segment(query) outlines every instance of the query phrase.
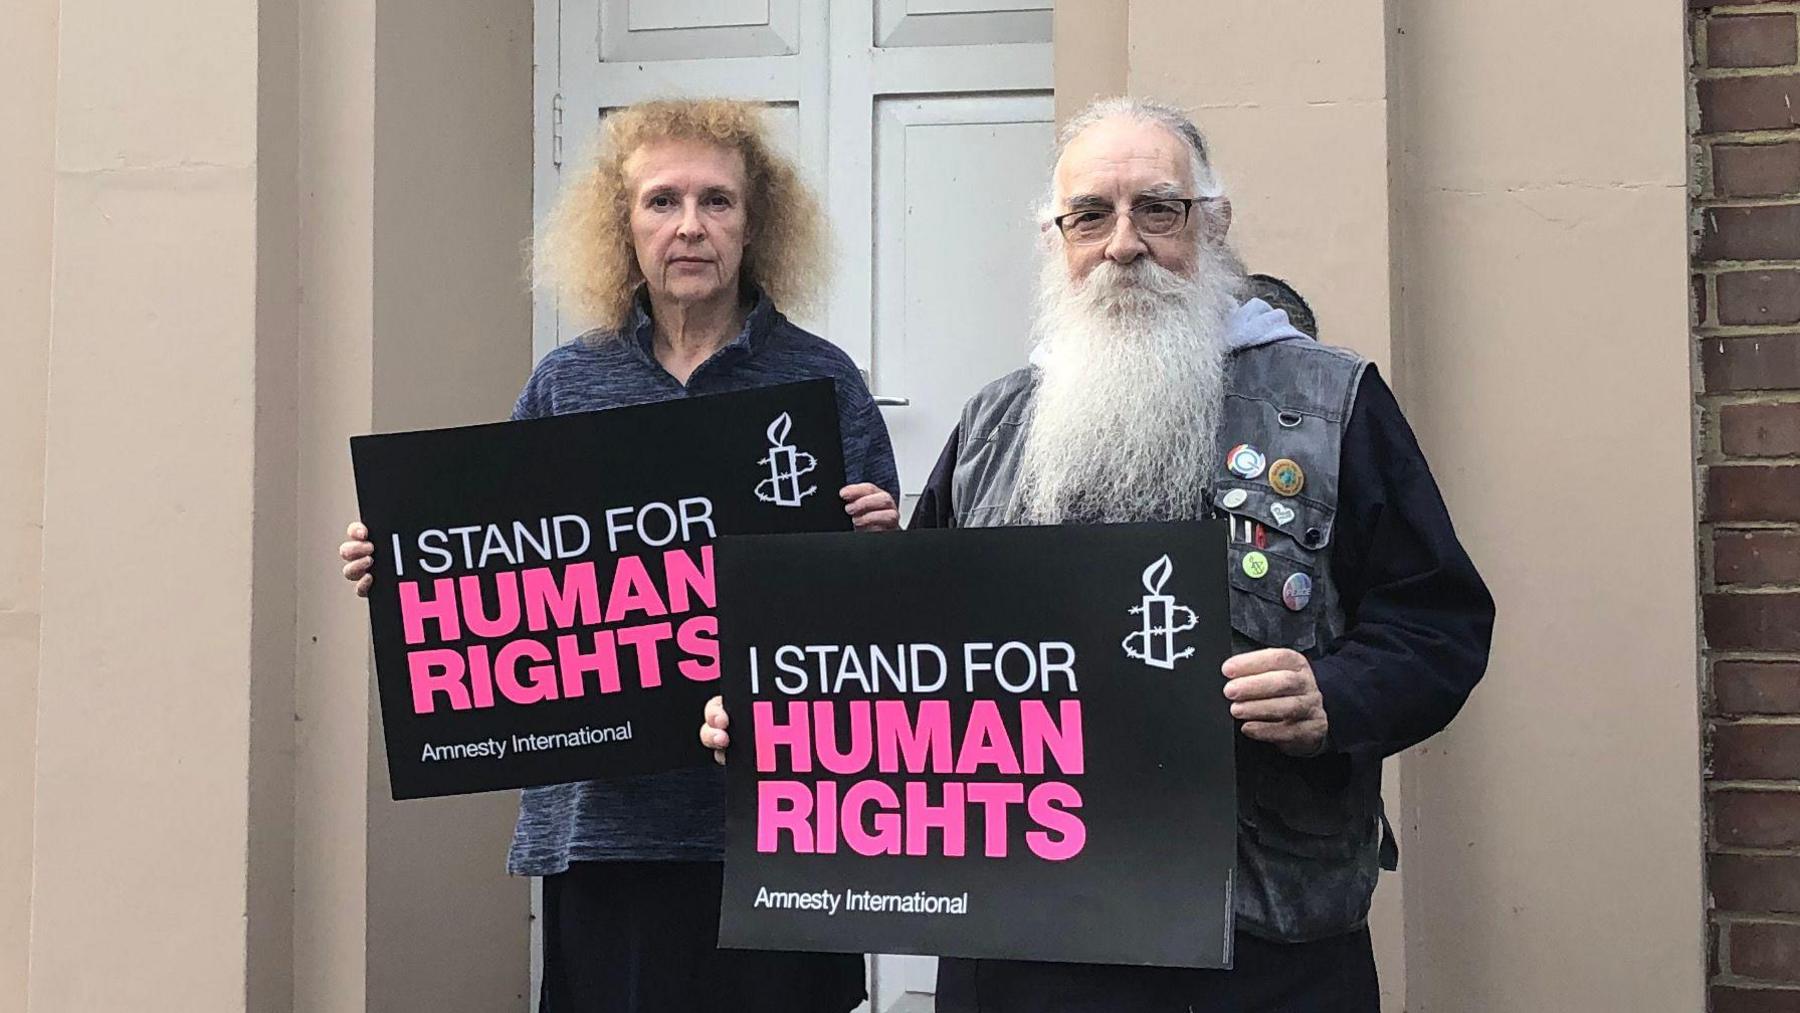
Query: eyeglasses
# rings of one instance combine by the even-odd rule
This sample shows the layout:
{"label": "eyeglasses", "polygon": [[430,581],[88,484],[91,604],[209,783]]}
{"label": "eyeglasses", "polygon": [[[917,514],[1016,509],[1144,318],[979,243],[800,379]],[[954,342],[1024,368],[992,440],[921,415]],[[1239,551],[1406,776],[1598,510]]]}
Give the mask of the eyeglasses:
{"label": "eyeglasses", "polygon": [[[1186,225],[1192,206],[1204,202],[1207,198],[1164,198],[1136,204],[1127,211],[1134,227],[1143,237],[1160,237],[1178,232]],[[1090,245],[1106,241],[1114,232],[1117,213],[1114,209],[1089,208],[1056,216],[1052,220],[1067,241],[1076,245]]]}

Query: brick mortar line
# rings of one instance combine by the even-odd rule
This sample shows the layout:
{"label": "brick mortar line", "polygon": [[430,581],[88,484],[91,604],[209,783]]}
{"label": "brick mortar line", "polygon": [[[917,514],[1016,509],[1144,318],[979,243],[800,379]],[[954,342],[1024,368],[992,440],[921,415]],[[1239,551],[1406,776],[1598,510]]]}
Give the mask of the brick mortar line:
{"label": "brick mortar line", "polygon": [[1751,271],[1758,270],[1787,270],[1800,269],[1800,258],[1768,258],[1764,259],[1693,259],[1692,264],[1697,268],[1709,268],[1719,272]]}
{"label": "brick mortar line", "polygon": [[1764,391],[1738,391],[1700,392],[1696,395],[1697,403],[1707,407],[1732,407],[1742,405],[1787,404],[1800,404],[1800,387],[1783,387],[1779,388],[1769,388]]}
{"label": "brick mortar line", "polygon": [[1800,127],[1769,127],[1743,130],[1721,131],[1691,135],[1691,143],[1700,146],[1710,146],[1719,144],[1772,145],[1800,139]]}
{"label": "brick mortar line", "polygon": [[[1729,326],[1703,325],[1695,329],[1691,336],[1695,345],[1708,341],[1792,337],[1800,340],[1800,323],[1789,325],[1735,325]],[[1786,390],[1791,388],[1782,387],[1771,390]]]}
{"label": "brick mortar line", "polygon": [[1764,979],[1745,978],[1722,971],[1708,981],[1709,986],[1729,986],[1741,991],[1752,992],[1800,993],[1800,985]]}
{"label": "brick mortar line", "polygon": [[[1800,322],[1784,324],[1744,325],[1720,325],[1712,324],[1699,326],[1692,336],[1697,341],[1724,339],[1800,337]],[[1771,389],[1789,389],[1784,387]]]}
{"label": "brick mortar line", "polygon": [[1773,78],[1793,76],[1800,72],[1800,62],[1780,65],[1748,67],[1689,67],[1691,78],[1696,81],[1712,81],[1759,78]]}
{"label": "brick mortar line", "polygon": [[1800,654],[1793,652],[1759,652],[1740,649],[1724,650],[1714,650],[1709,648],[1703,650],[1704,660],[1713,664],[1722,663],[1754,663],[1787,664],[1800,663]]}
{"label": "brick mortar line", "polygon": [[[1699,462],[1704,467],[1733,467],[1762,466],[1774,467],[1793,466],[1800,463],[1800,455],[1730,455],[1721,451],[1716,454],[1710,454]],[[1726,407],[1742,407],[1742,405],[1730,405]]]}
{"label": "brick mortar line", "polygon": [[1771,194],[1747,196],[1717,196],[1701,197],[1694,201],[1695,209],[1703,213],[1712,210],[1771,208],[1784,207],[1800,207],[1800,195],[1788,194]]}
{"label": "brick mortar line", "polygon": [[1794,467],[1800,464],[1800,459],[1792,456],[1762,458],[1754,457],[1720,457],[1716,459],[1707,459],[1697,462],[1704,469],[1735,469],[1751,467]]}
{"label": "brick mortar line", "polygon": [[[1785,712],[1773,714],[1757,714],[1737,716],[1715,716],[1710,719],[1710,723],[1724,727],[1781,727],[1800,728],[1800,713]],[[1777,778],[1764,780],[1789,780],[1800,781],[1799,772],[1793,778]]]}
{"label": "brick mortar line", "polygon": [[1705,782],[1705,788],[1708,795],[1728,791],[1764,795],[1800,795],[1800,783],[1719,781],[1708,778]]}
{"label": "brick mortar line", "polygon": [[1763,12],[1800,12],[1800,3],[1738,4],[1722,3],[1706,7],[1689,7],[1688,12],[1690,17],[1703,21],[1712,17],[1733,17],[1741,14]]}
{"label": "brick mortar line", "polygon": [[1780,849],[1766,848],[1751,848],[1738,846],[1714,848],[1709,854],[1728,857],[1771,858],[1795,858],[1800,859],[1800,847]]}
{"label": "brick mortar line", "polygon": [[1799,530],[1800,521],[1752,520],[1715,521],[1701,520],[1703,533],[1708,530],[1725,531],[1790,531]]}
{"label": "brick mortar line", "polygon": [[1762,912],[1754,912],[1737,909],[1727,909],[1716,912],[1722,915],[1731,915],[1748,914],[1752,917],[1732,917],[1718,918],[1717,923],[1721,925],[1764,924],[1773,924],[1800,927],[1800,913],[1790,912],[1768,912],[1768,917],[1764,917]]}
{"label": "brick mortar line", "polygon": [[[1688,68],[1688,80],[1693,81],[1729,81],[1735,77],[1787,77],[1800,71],[1800,60],[1793,63],[1760,63],[1754,67],[1715,67],[1709,63],[1689,63]],[[1706,42],[1709,46],[1712,41],[1709,37]],[[1770,14],[1781,13],[1772,10]]]}

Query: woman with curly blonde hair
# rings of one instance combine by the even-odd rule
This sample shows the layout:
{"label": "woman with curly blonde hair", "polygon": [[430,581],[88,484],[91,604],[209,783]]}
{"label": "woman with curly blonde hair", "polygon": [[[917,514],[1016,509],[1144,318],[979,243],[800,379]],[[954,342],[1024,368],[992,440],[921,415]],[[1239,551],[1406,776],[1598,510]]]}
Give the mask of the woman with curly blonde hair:
{"label": "woman with curly blonde hair", "polygon": [[[589,167],[569,180],[544,230],[535,260],[537,281],[559,292],[564,310],[585,318],[594,328],[541,359],[515,405],[514,419],[601,409],[825,377],[835,379],[848,484],[840,494],[859,531],[897,528],[897,476],[889,435],[857,367],[842,351],[791,323],[777,307],[795,308],[815,296],[821,279],[825,223],[795,167],[774,148],[757,104],[715,99],[653,101],[611,113]],[[716,768],[525,789],[507,867],[512,874],[544,877],[543,1008],[548,1013],[686,1013],[729,995],[733,1012],[846,1013],[864,998],[863,964],[859,956],[717,950],[724,814],[724,777]],[[374,547],[358,523],[341,549],[346,576],[367,594]]]}

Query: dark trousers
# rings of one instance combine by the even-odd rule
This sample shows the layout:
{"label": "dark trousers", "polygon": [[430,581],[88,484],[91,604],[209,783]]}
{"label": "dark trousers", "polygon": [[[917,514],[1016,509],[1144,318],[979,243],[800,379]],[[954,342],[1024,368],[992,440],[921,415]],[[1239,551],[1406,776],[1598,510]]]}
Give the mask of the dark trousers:
{"label": "dark trousers", "polygon": [[1367,930],[1309,943],[1279,945],[1242,934],[1236,935],[1234,969],[1217,971],[978,960],[943,960],[939,967],[937,1013],[1379,1013],[1379,992],[1370,937]]}
{"label": "dark trousers", "polygon": [[581,862],[543,881],[544,936],[543,981],[540,1000],[543,1013],[679,1013],[715,1009],[744,1013],[847,1013],[865,997],[864,965],[861,956],[719,949],[716,945],[722,876],[722,863],[644,862]]}

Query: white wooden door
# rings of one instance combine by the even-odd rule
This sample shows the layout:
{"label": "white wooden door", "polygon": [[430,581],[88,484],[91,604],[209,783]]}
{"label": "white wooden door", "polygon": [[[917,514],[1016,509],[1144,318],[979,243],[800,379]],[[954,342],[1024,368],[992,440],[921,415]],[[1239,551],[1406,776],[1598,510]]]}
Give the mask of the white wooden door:
{"label": "white wooden door", "polygon": [[[714,95],[767,101],[780,136],[824,201],[834,237],[835,269],[823,311],[796,321],[840,345],[865,369],[884,405],[907,500],[917,495],[966,398],[983,384],[1025,362],[1037,231],[1031,214],[1046,182],[1053,130],[1050,0],[537,0],[536,212],[541,222],[565,169],[574,169],[606,111],[652,97]],[[936,962],[921,957],[878,957],[870,971],[876,1013],[927,1011]],[[533,341],[537,355],[576,335],[549,295],[538,296]]]}

